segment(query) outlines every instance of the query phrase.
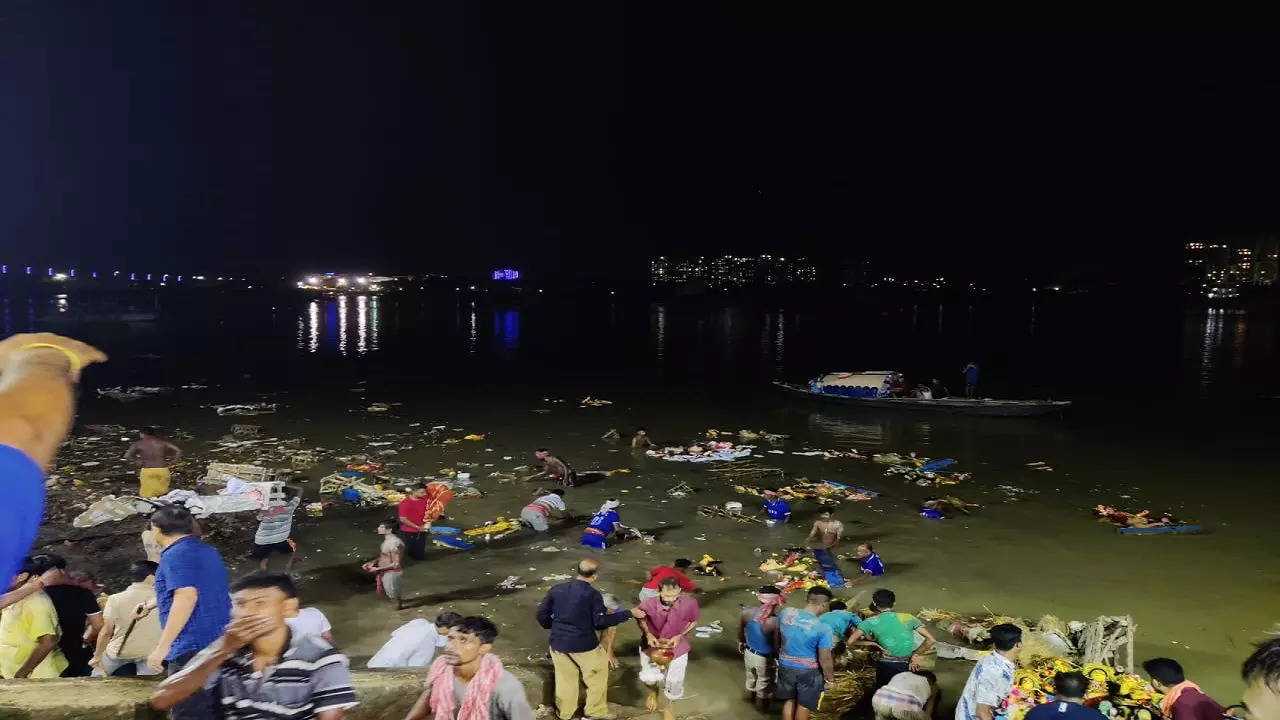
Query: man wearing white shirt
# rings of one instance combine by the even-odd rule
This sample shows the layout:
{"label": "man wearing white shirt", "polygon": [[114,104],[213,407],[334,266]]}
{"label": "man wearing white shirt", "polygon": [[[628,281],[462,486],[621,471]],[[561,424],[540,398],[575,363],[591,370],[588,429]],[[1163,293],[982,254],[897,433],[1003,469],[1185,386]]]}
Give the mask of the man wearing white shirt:
{"label": "man wearing white shirt", "polygon": [[451,612],[444,612],[439,615],[433,623],[425,619],[415,619],[395,630],[389,639],[366,664],[370,668],[418,667],[426,667],[430,665],[437,649],[446,645],[449,630],[460,623],[463,619],[461,615]]}
{"label": "man wearing white shirt", "polygon": [[556,489],[538,498],[521,510],[521,520],[539,534],[549,531],[549,518],[554,515],[558,520],[569,515],[563,498],[564,490]]}
{"label": "man wearing white shirt", "polygon": [[312,607],[300,608],[296,617],[286,618],[285,621],[291,632],[296,636],[312,635],[320,637],[330,644],[333,645],[332,628],[327,618],[319,609]]}

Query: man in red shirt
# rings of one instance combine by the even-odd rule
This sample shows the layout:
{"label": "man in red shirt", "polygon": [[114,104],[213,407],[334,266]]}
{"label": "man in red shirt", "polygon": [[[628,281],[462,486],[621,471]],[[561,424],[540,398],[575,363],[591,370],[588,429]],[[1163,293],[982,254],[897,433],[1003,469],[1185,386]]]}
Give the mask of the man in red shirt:
{"label": "man in red shirt", "polygon": [[672,566],[658,566],[651,569],[647,581],[639,592],[638,598],[641,603],[650,598],[659,596],[659,588],[663,579],[667,577],[673,577],[677,580],[682,591],[693,593],[701,592],[699,588],[683,573],[693,565],[689,559],[680,558],[675,560]]}
{"label": "man in red shirt", "polygon": [[401,533],[405,543],[407,554],[416,560],[424,560],[426,544],[431,524],[428,514],[427,483],[421,483],[397,506]]}

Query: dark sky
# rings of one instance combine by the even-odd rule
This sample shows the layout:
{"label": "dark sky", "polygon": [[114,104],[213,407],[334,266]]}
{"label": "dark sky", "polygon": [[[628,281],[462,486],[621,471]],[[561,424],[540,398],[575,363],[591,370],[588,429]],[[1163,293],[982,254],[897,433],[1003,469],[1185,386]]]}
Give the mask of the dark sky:
{"label": "dark sky", "polygon": [[30,2],[0,11],[0,262],[125,266],[177,272],[254,268],[476,271],[506,263],[541,272],[611,272],[643,267],[648,255],[729,252],[805,253],[833,265],[872,255],[908,269],[1131,276],[1169,267],[1188,235],[1276,230],[1279,101],[1275,88],[1274,33],[991,30],[864,21],[844,16],[772,16],[727,5],[628,3],[520,3],[501,9],[480,3],[225,2]]}

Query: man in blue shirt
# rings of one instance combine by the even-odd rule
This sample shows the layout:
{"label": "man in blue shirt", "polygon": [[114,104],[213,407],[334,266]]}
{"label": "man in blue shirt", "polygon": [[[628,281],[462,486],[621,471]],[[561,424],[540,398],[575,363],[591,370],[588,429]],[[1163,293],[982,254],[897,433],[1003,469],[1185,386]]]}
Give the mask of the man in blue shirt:
{"label": "man in blue shirt", "polygon": [[550,645],[555,674],[555,698],[558,715],[561,720],[570,720],[578,709],[579,683],[587,687],[584,719],[609,717],[607,701],[608,669],[607,653],[599,642],[598,632],[619,625],[634,617],[638,619],[645,615],[637,609],[607,613],[601,593],[593,586],[598,579],[599,563],[590,557],[578,562],[576,579],[552,587],[538,607],[536,617],[542,627],[550,630]]}
{"label": "man in blue shirt", "polygon": [[48,333],[14,335],[0,342],[0,476],[4,479],[5,499],[0,508],[0,582],[7,583],[17,573],[34,540],[43,514],[44,490],[44,468],[50,466],[71,424],[74,408],[73,386],[84,366],[108,359],[101,351],[80,342]]}
{"label": "man in blue shirt", "polygon": [[1088,678],[1078,672],[1058,672],[1054,678],[1054,687],[1055,693],[1053,701],[1033,708],[1025,716],[1026,720],[1099,720],[1103,717],[1098,710],[1083,706],[1083,698],[1089,684]]}
{"label": "man in blue shirt", "polygon": [[617,499],[609,499],[602,505],[600,509],[591,519],[580,540],[581,544],[594,550],[601,551],[605,550],[607,546],[607,540],[615,531],[621,527],[620,517],[616,510],[621,504]]}
{"label": "man in blue shirt", "polygon": [[972,399],[976,398],[978,389],[979,377],[979,367],[975,362],[971,362],[963,369],[963,373],[965,380],[965,388],[966,398]]}
{"label": "man in blue shirt", "polygon": [[808,590],[806,607],[802,610],[794,608],[784,608],[777,616],[782,641],[778,659],[778,687],[775,697],[784,700],[783,718],[794,720],[807,720],[817,708],[826,684],[833,682],[833,663],[832,650],[834,643],[831,631],[817,619],[828,610],[832,595],[829,589],[818,586]]}
{"label": "man in blue shirt", "polygon": [[758,709],[765,713],[772,695],[776,669],[776,655],[780,640],[778,632],[777,609],[786,605],[786,600],[777,587],[772,585],[764,585],[757,591],[758,607],[742,607],[739,632],[739,650],[743,653],[744,661],[746,699],[755,703]]}
{"label": "man in blue shirt", "polygon": [[764,499],[763,507],[760,514],[767,514],[770,520],[780,523],[789,521],[791,514],[791,509],[788,503],[780,497],[777,490],[772,487],[763,491]]}
{"label": "man in blue shirt", "polygon": [[[163,548],[155,579],[156,601],[163,630],[158,645],[147,659],[147,664],[158,672],[166,659],[169,676],[176,674],[198,653],[221,636],[230,620],[231,606],[226,568],[217,550],[193,536],[194,519],[186,507],[167,505],[157,509],[150,517],[149,526],[156,540]],[[203,689],[171,708],[173,720],[205,720],[216,717],[211,694]]]}
{"label": "man in blue shirt", "polygon": [[829,611],[819,616],[819,621],[831,631],[837,644],[844,643],[852,627],[857,627],[861,621],[859,617],[847,609],[847,605],[842,601],[830,602]]}

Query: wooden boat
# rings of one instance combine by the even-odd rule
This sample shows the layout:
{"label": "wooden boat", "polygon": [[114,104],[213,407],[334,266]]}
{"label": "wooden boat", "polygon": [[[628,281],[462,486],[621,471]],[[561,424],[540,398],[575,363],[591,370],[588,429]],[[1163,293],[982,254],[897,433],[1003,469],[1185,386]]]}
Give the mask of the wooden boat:
{"label": "wooden boat", "polygon": [[827,403],[858,407],[888,408],[906,410],[1003,417],[1019,417],[1038,416],[1063,412],[1071,406],[1071,401],[1031,400],[1008,400],[951,398],[931,400],[912,398],[874,397],[852,397],[821,392],[804,385],[775,381],[774,386],[792,395]]}

